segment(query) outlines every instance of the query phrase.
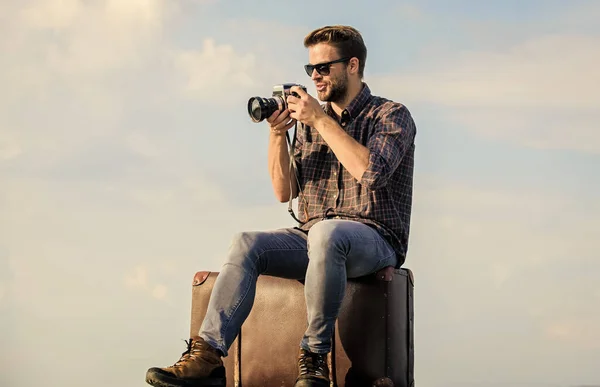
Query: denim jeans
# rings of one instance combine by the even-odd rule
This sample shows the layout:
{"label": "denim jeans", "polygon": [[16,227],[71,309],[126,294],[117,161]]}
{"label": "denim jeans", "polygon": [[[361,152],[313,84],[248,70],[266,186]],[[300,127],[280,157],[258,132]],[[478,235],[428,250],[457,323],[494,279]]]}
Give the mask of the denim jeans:
{"label": "denim jeans", "polygon": [[248,316],[254,303],[257,277],[262,274],[292,279],[304,279],[308,326],[300,342],[300,346],[315,353],[326,353],[330,351],[333,329],[345,292],[347,279],[368,275],[397,262],[396,254],[392,248],[373,228],[358,222],[349,220],[327,219],[313,225],[307,235],[296,228],[285,228],[272,231],[252,232],[243,232],[235,236],[232,242],[227,259],[214,285],[205,318],[199,332],[200,337],[219,350],[226,356],[242,324]]}

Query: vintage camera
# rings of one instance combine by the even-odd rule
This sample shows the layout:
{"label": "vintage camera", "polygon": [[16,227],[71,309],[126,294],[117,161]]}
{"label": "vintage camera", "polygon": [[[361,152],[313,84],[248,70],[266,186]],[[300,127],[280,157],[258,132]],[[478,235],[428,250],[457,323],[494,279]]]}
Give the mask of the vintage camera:
{"label": "vintage camera", "polygon": [[253,97],[248,100],[248,112],[253,122],[257,123],[263,121],[271,115],[277,110],[282,111],[288,108],[286,100],[290,94],[299,97],[297,93],[290,91],[291,87],[296,86],[300,86],[304,91],[308,90],[303,85],[292,83],[286,83],[273,86],[272,98]]}

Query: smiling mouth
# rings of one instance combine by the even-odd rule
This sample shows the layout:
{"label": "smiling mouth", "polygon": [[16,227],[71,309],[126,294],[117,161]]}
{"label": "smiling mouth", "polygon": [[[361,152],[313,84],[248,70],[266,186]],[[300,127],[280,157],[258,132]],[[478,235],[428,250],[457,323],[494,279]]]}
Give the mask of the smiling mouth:
{"label": "smiling mouth", "polygon": [[328,86],[325,84],[317,84],[316,87],[317,91],[321,91],[326,90],[324,89]]}

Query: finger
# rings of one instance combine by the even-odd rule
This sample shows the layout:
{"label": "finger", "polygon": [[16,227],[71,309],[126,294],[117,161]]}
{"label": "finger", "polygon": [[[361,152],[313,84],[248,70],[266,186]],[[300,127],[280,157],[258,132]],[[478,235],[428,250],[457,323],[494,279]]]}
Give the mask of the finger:
{"label": "finger", "polygon": [[275,129],[279,129],[286,125],[287,123],[291,119],[288,117],[285,119],[277,119],[271,126]]}
{"label": "finger", "polygon": [[267,122],[272,125],[276,122],[275,121],[279,115],[279,111],[277,109],[276,111],[272,113],[270,117],[267,118]]}
{"label": "finger", "polygon": [[286,132],[292,127],[293,127],[296,122],[296,121],[292,119],[284,123],[274,126],[271,127],[271,131],[275,133],[279,133],[280,134]]}
{"label": "finger", "polygon": [[284,124],[280,125],[282,128],[286,128],[286,130],[292,127],[296,122],[296,120],[292,118],[290,118],[288,122],[287,120]]}
{"label": "finger", "polygon": [[279,124],[289,119],[289,112],[287,112],[287,110],[282,111],[284,112],[278,111],[278,114],[272,122],[271,125],[274,126]]}
{"label": "finger", "polygon": [[301,99],[292,95],[288,95],[287,99],[286,100],[288,104],[297,104],[300,100]]}
{"label": "finger", "polygon": [[271,126],[274,126],[288,119],[289,119],[289,113],[285,112],[287,111],[280,112],[282,111],[276,111],[276,115],[274,112],[273,115],[271,117],[275,116],[275,118],[270,122]]}
{"label": "finger", "polygon": [[295,92],[302,98],[308,95],[304,90],[304,89],[299,86],[295,85],[297,86],[292,86],[290,89],[290,91]]}
{"label": "finger", "polygon": [[284,130],[288,130],[295,125],[296,121],[295,119],[291,119],[293,120],[289,120],[291,121],[285,125]]}

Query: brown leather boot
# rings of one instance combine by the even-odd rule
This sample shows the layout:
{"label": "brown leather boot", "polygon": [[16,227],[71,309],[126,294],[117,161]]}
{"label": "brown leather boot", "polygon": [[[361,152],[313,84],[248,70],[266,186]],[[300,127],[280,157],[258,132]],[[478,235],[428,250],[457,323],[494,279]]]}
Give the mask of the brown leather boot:
{"label": "brown leather boot", "polygon": [[226,381],[225,370],[220,352],[212,347],[197,335],[186,342],[188,347],[181,357],[174,365],[163,368],[153,367],[148,370],[146,376],[146,382],[151,385],[157,387],[204,387],[213,386],[226,387]]}
{"label": "brown leather boot", "polygon": [[330,382],[329,375],[329,370],[327,362],[327,354],[316,354],[305,350],[301,348],[298,360],[298,366],[299,374],[296,380],[295,387],[324,387],[329,386]]}

